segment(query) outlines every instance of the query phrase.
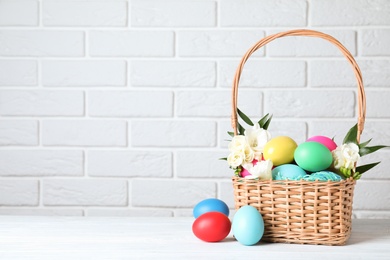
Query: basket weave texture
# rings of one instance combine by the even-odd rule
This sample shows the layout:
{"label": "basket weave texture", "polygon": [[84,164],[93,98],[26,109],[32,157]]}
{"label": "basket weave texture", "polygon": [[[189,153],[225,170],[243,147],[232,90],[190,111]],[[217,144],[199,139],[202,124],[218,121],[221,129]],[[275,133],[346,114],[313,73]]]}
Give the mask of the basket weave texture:
{"label": "basket weave texture", "polygon": [[264,181],[260,182],[256,180],[234,177],[233,180],[235,203],[236,210],[245,205],[250,205],[258,209],[264,219],[265,231],[261,240],[271,242],[277,242],[307,244],[336,245],[341,245],[345,244],[351,233],[351,225],[352,203],[355,182],[352,178],[338,182],[322,182],[318,181],[314,182],[302,181]]}
{"label": "basket weave texture", "polygon": [[[325,245],[344,245],[350,236],[351,232],[353,194],[356,181],[351,178],[337,182],[330,181],[326,182],[317,181],[313,182],[303,180],[299,181],[282,181],[278,180],[262,181],[237,177],[232,177],[236,210],[245,205],[250,205],[258,209],[264,220],[265,231],[262,240],[272,242]],[[232,98],[232,127],[236,136],[238,134],[237,109],[238,87],[239,80],[245,63],[255,51],[268,43],[278,38],[288,36],[305,36],[322,38],[337,46],[352,66],[358,84],[358,143],[364,127],[366,108],[364,88],[360,69],[350,52],[338,41],[331,36],[317,31],[309,30],[293,30],[268,36],[256,43],[243,57],[237,69],[233,83]]]}

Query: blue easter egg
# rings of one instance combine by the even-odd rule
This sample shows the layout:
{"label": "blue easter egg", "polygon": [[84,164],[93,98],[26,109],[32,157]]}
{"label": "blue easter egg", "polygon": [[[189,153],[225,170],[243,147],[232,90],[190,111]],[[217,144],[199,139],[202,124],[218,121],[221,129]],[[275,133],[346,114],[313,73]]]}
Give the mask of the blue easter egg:
{"label": "blue easter egg", "polygon": [[235,214],[232,223],[232,229],[234,236],[237,240],[239,242],[244,245],[248,246],[253,245],[259,242],[262,237],[264,233],[264,222],[262,217],[258,210],[252,206],[247,205],[240,208]]}
{"label": "blue easter egg", "polygon": [[194,207],[193,212],[194,217],[197,218],[203,214],[205,213],[212,212],[219,212],[227,216],[229,216],[229,209],[226,203],[221,200],[214,198],[210,198],[204,200],[200,202]]}
{"label": "blue easter egg", "polygon": [[272,179],[275,180],[299,180],[303,178],[306,174],[305,170],[304,170],[298,166],[293,164],[285,164],[275,167],[272,171]]}

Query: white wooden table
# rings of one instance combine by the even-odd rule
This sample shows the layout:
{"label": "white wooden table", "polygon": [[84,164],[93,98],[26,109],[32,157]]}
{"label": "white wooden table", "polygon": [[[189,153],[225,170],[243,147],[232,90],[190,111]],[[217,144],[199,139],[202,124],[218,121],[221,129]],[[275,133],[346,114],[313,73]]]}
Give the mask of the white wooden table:
{"label": "white wooden table", "polygon": [[133,218],[111,217],[22,217],[0,216],[0,259],[143,259],[147,258],[160,259],[274,259],[333,259],[369,259],[390,259],[390,220],[353,220],[353,233],[346,246],[323,246],[301,245],[269,243],[260,243],[254,246],[244,246],[234,240],[231,233],[223,242],[213,243],[207,243],[199,240],[193,235],[191,228],[194,218]]}

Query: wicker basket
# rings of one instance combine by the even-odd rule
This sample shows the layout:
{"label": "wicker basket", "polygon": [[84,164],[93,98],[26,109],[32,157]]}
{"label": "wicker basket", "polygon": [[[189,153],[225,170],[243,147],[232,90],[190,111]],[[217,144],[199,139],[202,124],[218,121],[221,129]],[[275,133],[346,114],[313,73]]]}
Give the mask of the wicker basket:
{"label": "wicker basket", "polygon": [[[355,182],[352,178],[338,182],[304,181],[262,181],[233,177],[233,182],[235,205],[236,210],[245,205],[251,205],[258,209],[264,218],[265,230],[262,240],[272,242],[326,245],[344,245],[351,234],[351,225],[353,194]],[[254,52],[266,44],[278,38],[288,36],[305,36],[322,38],[337,46],[351,64],[357,80],[358,90],[358,142],[364,126],[366,109],[364,88],[360,69],[352,55],[341,43],[331,36],[323,33],[311,30],[293,30],[268,36],[256,43],[243,57],[237,69],[233,83],[232,100],[232,125],[235,135],[238,135],[237,124],[237,103],[239,79],[245,63]]]}

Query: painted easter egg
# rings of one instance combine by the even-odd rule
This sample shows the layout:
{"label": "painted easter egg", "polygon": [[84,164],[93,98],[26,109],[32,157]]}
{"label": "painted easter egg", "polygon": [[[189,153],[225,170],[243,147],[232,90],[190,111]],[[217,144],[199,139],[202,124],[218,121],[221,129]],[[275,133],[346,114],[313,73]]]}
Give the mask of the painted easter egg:
{"label": "painted easter egg", "polygon": [[314,172],[321,171],[326,169],[332,164],[333,158],[331,153],[327,147],[320,143],[316,142],[304,142],[298,146],[294,153],[294,159],[298,166],[307,171]]}
{"label": "painted easter egg", "polygon": [[306,140],[309,142],[317,142],[322,144],[327,147],[330,151],[332,151],[337,148],[337,144],[330,138],[325,136],[313,136]]}
{"label": "painted easter egg", "polygon": [[232,223],[232,229],[234,236],[241,244],[249,246],[258,243],[262,237],[264,233],[264,222],[262,217],[258,210],[252,206],[246,205],[237,210],[234,216]]}
{"label": "painted easter egg", "polygon": [[210,198],[201,201],[194,207],[193,211],[193,215],[196,219],[197,218],[203,214],[209,212],[219,212],[227,216],[229,216],[229,209],[226,203],[221,200],[214,198]]}
{"label": "painted easter egg", "polygon": [[265,160],[269,160],[268,159],[272,161],[274,166],[291,163],[294,159],[294,152],[297,147],[297,145],[295,141],[289,137],[285,136],[280,136],[272,139],[266,144],[263,151],[263,155]]}
{"label": "painted easter egg", "polygon": [[306,176],[306,172],[300,167],[294,164],[285,164],[275,167],[272,171],[272,179],[275,180],[299,180]]}
{"label": "painted easter egg", "polygon": [[227,237],[230,232],[231,228],[231,223],[229,219],[226,215],[219,212],[207,212],[198,217],[194,222],[192,226],[192,230],[195,236],[200,239],[206,242],[217,242],[222,240]]}
{"label": "painted easter egg", "polygon": [[[241,177],[251,176],[251,174],[248,170],[243,167],[242,166],[242,171],[240,173]],[[258,161],[256,159],[252,161],[253,166],[257,165]]]}

